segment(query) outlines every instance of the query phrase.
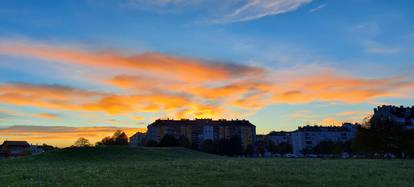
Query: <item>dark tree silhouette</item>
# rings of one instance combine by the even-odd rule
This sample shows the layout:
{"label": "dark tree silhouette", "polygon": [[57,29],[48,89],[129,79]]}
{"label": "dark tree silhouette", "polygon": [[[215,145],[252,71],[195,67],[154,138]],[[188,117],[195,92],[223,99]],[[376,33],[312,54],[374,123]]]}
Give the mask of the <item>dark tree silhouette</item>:
{"label": "dark tree silhouette", "polygon": [[160,147],[174,147],[178,146],[178,142],[176,138],[174,136],[167,134],[165,135],[164,135],[159,144]]}
{"label": "dark tree silhouette", "polygon": [[128,137],[125,133],[120,130],[117,130],[113,135],[112,137],[104,137],[101,141],[96,143],[96,145],[128,145]]}
{"label": "dark tree silhouette", "polygon": [[89,141],[88,139],[81,137],[80,138],[79,137],[73,145],[73,147],[90,147],[92,146]]}
{"label": "dark tree silhouette", "polygon": [[229,140],[228,149],[230,150],[229,152],[229,156],[241,155],[243,152],[243,150],[241,138],[240,136],[232,136]]}
{"label": "dark tree silhouette", "polygon": [[379,116],[374,115],[367,121],[367,125],[358,129],[358,133],[351,143],[351,149],[354,153],[367,155],[372,157],[375,153],[380,154],[391,153],[398,157],[404,158],[407,157],[414,157],[414,131],[410,130],[404,129],[402,125],[390,119]]}
{"label": "dark tree silhouette", "polygon": [[178,146],[188,148],[192,147],[191,146],[191,144],[188,138],[182,135],[182,137],[181,135],[178,139]]}
{"label": "dark tree silhouette", "polygon": [[216,145],[213,141],[208,139],[209,140],[205,140],[201,143],[200,147],[201,151],[214,154],[215,152],[216,154]]}
{"label": "dark tree silhouette", "polygon": [[283,142],[277,145],[277,153],[281,154],[285,154],[292,153],[292,145],[286,142]]}
{"label": "dark tree silhouette", "polygon": [[216,142],[216,146],[217,154],[222,155],[229,155],[230,152],[229,147],[229,141],[226,139],[220,139],[220,140]]}
{"label": "dark tree silhouette", "polygon": [[113,137],[115,145],[128,145],[128,136],[123,132],[120,133],[115,135],[115,133]]}
{"label": "dark tree silhouette", "polygon": [[146,142],[145,146],[150,147],[154,147],[158,146],[158,142],[157,142],[153,140],[150,140]]}
{"label": "dark tree silhouette", "polygon": [[56,147],[55,147],[51,145],[45,144],[43,144],[39,147],[43,148],[44,151],[50,151],[55,150],[60,148]]}
{"label": "dark tree silhouette", "polygon": [[331,141],[321,141],[318,145],[313,148],[314,149],[314,153],[317,154],[333,154],[335,153],[334,149],[335,150],[336,143]]}
{"label": "dark tree silhouette", "polygon": [[260,156],[264,156],[264,155],[266,151],[266,142],[262,140],[258,141],[257,140],[256,145],[257,152]]}
{"label": "dark tree silhouette", "polygon": [[250,144],[248,145],[247,145],[245,150],[244,151],[245,156],[253,156],[255,152],[254,147],[254,146]]}

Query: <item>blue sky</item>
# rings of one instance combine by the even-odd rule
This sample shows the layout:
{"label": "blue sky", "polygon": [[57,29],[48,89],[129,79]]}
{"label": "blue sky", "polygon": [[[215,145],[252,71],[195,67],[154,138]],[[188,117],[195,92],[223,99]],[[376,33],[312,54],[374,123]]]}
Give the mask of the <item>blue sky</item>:
{"label": "blue sky", "polygon": [[[202,117],[223,118],[247,118],[255,124],[258,132],[265,133],[271,130],[291,130],[304,124],[336,125],[344,121],[359,121],[371,112],[374,107],[382,104],[413,105],[414,77],[412,73],[414,66],[414,2],[402,0],[389,1],[383,0],[214,0],[130,0],[108,1],[88,0],[30,1],[1,1],[0,7],[0,128],[8,129],[12,126],[23,125],[27,128],[39,126],[66,126],[80,128],[95,126],[109,126],[133,128],[143,128],[157,117],[186,118]],[[3,131],[5,137],[13,138],[7,131]],[[46,137],[48,132],[40,135]]]}

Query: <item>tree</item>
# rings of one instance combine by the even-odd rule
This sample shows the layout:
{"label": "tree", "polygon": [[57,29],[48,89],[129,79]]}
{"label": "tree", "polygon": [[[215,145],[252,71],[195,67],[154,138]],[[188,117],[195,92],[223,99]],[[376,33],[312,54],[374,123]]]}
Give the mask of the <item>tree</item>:
{"label": "tree", "polygon": [[321,141],[320,143],[313,148],[314,149],[314,153],[317,154],[332,154],[334,146],[334,142],[330,141]]}
{"label": "tree", "polygon": [[43,143],[45,144],[43,144],[39,147],[43,148],[44,151],[50,151],[55,150],[60,148],[57,147],[53,147],[55,146],[50,145]]}
{"label": "tree", "polygon": [[292,153],[292,145],[286,142],[283,142],[278,145],[277,146],[277,153],[281,154],[285,154]]}
{"label": "tree", "polygon": [[208,139],[206,140],[205,140],[201,143],[200,147],[201,151],[208,153],[212,153],[212,154],[216,153],[216,145],[212,140]]}
{"label": "tree", "polygon": [[222,155],[228,155],[230,154],[229,145],[229,141],[226,139],[223,138],[221,139],[216,142],[215,141],[216,146],[217,154]]}
{"label": "tree", "polygon": [[229,156],[240,155],[243,153],[243,150],[241,138],[240,136],[234,135],[236,136],[232,136],[229,140],[229,147],[230,153],[229,151]]}
{"label": "tree", "polygon": [[104,137],[101,141],[96,143],[96,145],[99,145],[97,146],[102,145],[114,145],[114,142],[112,138],[108,136],[106,137]]}
{"label": "tree", "polygon": [[150,140],[146,142],[145,146],[150,147],[154,147],[158,146],[158,142],[157,142],[153,140]]}
{"label": "tree", "polygon": [[265,141],[265,148],[270,152],[273,154],[278,153],[279,151],[278,146],[276,146],[274,142],[270,140],[266,140],[268,141]]}
{"label": "tree", "polygon": [[113,135],[112,137],[106,136],[108,137],[104,137],[101,141],[96,143],[96,145],[128,145],[128,137],[123,131],[119,130],[117,130]]}
{"label": "tree", "polygon": [[118,133],[118,131],[114,133],[113,138],[115,145],[128,145],[128,136],[123,132]]}
{"label": "tree", "polygon": [[264,155],[266,151],[266,145],[265,141],[261,140],[260,140],[256,142],[257,152],[260,156],[264,156]]}
{"label": "tree", "polygon": [[244,151],[245,156],[253,156],[254,152],[254,146],[252,144],[248,144],[250,145],[247,145],[245,150]]}
{"label": "tree", "polygon": [[354,153],[363,154],[373,155],[375,153],[383,154],[387,153],[391,153],[399,157],[406,157],[406,154],[410,155],[411,150],[410,147],[410,142],[414,140],[414,131],[407,130],[402,128],[401,124],[384,117],[374,115],[370,120],[370,126],[363,128],[359,128],[356,136],[353,140],[351,144],[351,149]]}
{"label": "tree", "polygon": [[77,139],[73,145],[73,147],[90,147],[92,146],[89,141],[90,140],[88,140],[85,138],[81,137]]}
{"label": "tree", "polygon": [[165,135],[164,135],[159,144],[160,147],[174,147],[178,146],[178,143],[175,137],[171,135],[167,134]]}
{"label": "tree", "polygon": [[178,146],[188,148],[192,147],[191,146],[191,144],[188,138],[182,135],[178,138]]}

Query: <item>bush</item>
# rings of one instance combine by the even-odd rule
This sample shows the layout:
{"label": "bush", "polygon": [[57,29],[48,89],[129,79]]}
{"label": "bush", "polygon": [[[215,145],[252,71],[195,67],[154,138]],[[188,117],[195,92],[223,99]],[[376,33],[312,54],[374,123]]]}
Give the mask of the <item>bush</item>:
{"label": "bush", "polygon": [[281,154],[285,154],[292,153],[292,145],[286,142],[283,142],[277,145],[277,153]]}
{"label": "bush", "polygon": [[180,136],[177,143],[178,143],[178,146],[188,148],[192,147],[191,146],[191,144],[188,138],[182,135],[183,136]]}
{"label": "bush", "polygon": [[150,147],[154,147],[158,146],[158,142],[153,140],[150,140],[146,142],[145,145],[145,146]]}
{"label": "bush", "polygon": [[248,145],[247,146],[244,152],[245,156],[253,156],[255,152],[254,147],[254,146],[250,144]]}
{"label": "bush", "polygon": [[212,140],[208,139],[209,140],[204,140],[201,144],[200,146],[200,150],[207,153],[212,153],[212,154],[216,153],[216,146],[214,142]]}
{"label": "bush", "polygon": [[167,134],[165,135],[164,135],[159,144],[160,147],[174,147],[178,146],[178,142],[174,136]]}

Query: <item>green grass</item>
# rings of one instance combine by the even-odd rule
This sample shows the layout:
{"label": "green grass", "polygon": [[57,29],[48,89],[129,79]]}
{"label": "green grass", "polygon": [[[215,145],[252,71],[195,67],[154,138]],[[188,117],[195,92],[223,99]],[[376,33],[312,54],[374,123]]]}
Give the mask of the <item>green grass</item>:
{"label": "green grass", "polygon": [[106,148],[67,150],[56,151],[40,155],[21,158],[0,160],[0,186],[145,186],[281,186],[414,186],[414,161],[408,160],[349,160],[293,159],[274,158],[270,159],[256,158],[231,158],[212,155],[179,148],[139,148],[117,147],[106,147]]}

